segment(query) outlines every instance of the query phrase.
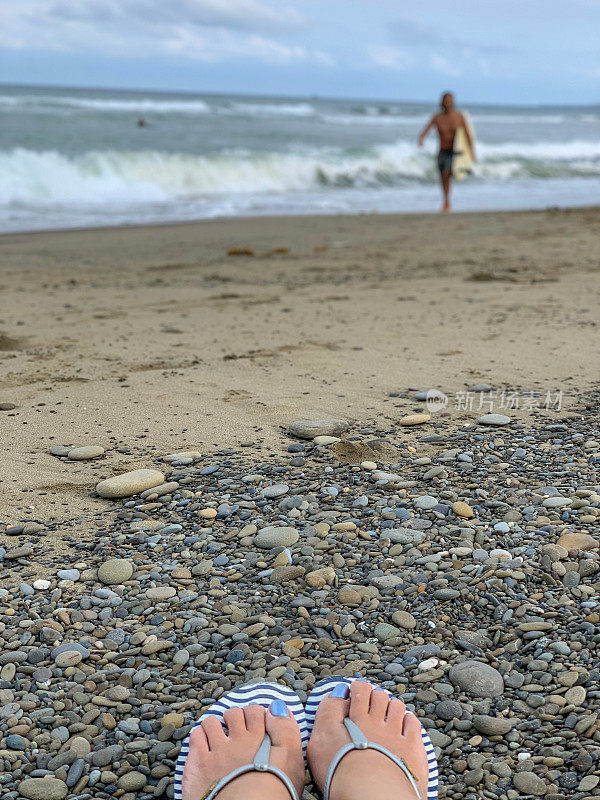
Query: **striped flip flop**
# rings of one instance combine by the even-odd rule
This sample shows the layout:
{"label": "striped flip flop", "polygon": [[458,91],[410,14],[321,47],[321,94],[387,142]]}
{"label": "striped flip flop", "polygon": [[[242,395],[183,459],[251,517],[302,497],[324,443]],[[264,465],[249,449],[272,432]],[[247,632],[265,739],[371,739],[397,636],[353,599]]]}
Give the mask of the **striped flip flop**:
{"label": "striped flip flop", "polygon": [[[326,678],[318,682],[308,698],[305,707],[307,725],[309,734],[312,733],[318,706],[322,699],[331,692],[336,685],[340,683],[350,684],[358,678],[340,677]],[[438,769],[434,748],[426,732],[422,727],[421,734],[427,756],[429,769],[429,776],[427,792],[427,800],[437,800],[439,780]],[[370,745],[357,727],[349,719],[344,722],[352,741],[336,755],[329,770],[328,780],[324,789],[327,790],[334,772],[342,757],[351,749],[364,749]],[[391,753],[385,751],[385,755],[391,758],[406,774],[418,795],[415,784],[407,770]],[[370,749],[377,749],[382,752],[386,749],[375,746]],[[391,697],[391,693],[381,687],[375,687],[383,690]],[[325,791],[323,797],[327,800],[327,791]]]}
{"label": "striped flip flop", "polygon": [[[284,702],[296,720],[300,729],[303,751],[305,751],[308,743],[309,735],[304,709],[301,701],[294,691],[287,686],[273,683],[255,683],[239,687],[225,694],[206,711],[191,730],[197,727],[208,717],[213,716],[223,723],[223,715],[226,710],[235,707],[243,707],[249,705],[259,705],[268,710],[272,701],[278,699]],[[268,764],[268,752],[270,748],[270,737],[266,736],[252,764],[244,766],[227,776],[211,791],[206,799],[214,797],[221,788],[240,774],[254,770],[274,772],[287,787],[291,797],[295,798],[296,794],[287,776]],[[182,779],[184,767],[189,751],[189,733],[182,745],[175,768],[174,787],[174,800],[182,800]]]}

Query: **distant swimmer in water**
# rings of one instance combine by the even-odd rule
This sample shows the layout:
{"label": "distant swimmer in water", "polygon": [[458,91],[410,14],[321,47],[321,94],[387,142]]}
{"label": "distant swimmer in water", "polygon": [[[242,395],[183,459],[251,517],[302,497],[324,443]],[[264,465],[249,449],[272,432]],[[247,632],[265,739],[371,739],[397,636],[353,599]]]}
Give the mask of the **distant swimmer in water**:
{"label": "distant swimmer in water", "polygon": [[455,136],[459,130],[463,129],[471,152],[472,160],[475,160],[474,144],[469,127],[463,114],[454,107],[454,97],[452,93],[448,92],[441,97],[441,112],[433,116],[429,122],[419,135],[418,143],[421,147],[431,128],[436,127],[439,137],[439,150],[437,162],[440,175],[444,199],[442,211],[446,212],[450,211],[450,188],[452,173],[453,158],[455,154],[454,145]]}
{"label": "distant swimmer in water", "polygon": [[137,126],[141,128],[143,127],[147,127],[148,125],[147,121],[143,117],[139,117],[137,121]]}

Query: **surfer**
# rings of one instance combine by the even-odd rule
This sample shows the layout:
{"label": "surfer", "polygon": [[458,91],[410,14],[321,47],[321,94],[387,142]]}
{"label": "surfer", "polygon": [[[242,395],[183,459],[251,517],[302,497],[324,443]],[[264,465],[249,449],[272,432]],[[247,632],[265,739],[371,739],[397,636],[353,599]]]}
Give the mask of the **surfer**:
{"label": "surfer", "polygon": [[439,137],[439,150],[437,162],[440,175],[444,199],[442,211],[447,213],[450,209],[450,189],[454,151],[454,138],[460,128],[464,130],[471,153],[473,162],[475,158],[474,144],[463,114],[454,107],[454,95],[447,91],[441,98],[441,112],[433,116],[429,122],[419,135],[418,143],[421,147],[431,128],[436,127]]}

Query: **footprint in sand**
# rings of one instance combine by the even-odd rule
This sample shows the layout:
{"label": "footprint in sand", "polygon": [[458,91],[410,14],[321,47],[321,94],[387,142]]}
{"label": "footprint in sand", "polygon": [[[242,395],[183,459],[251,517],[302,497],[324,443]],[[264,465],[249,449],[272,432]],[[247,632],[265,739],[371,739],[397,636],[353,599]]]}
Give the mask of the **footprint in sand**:
{"label": "footprint in sand", "polygon": [[233,402],[237,401],[250,399],[252,395],[245,390],[241,389],[242,390],[229,389],[225,393],[220,399],[224,402]]}

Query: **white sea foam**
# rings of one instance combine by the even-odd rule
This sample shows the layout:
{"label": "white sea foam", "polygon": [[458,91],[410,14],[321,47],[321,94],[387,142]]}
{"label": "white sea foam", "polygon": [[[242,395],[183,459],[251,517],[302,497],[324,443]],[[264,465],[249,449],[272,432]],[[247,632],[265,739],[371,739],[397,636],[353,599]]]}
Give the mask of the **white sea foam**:
{"label": "white sea foam", "polygon": [[286,103],[276,102],[268,103],[246,102],[234,102],[225,106],[221,106],[215,105],[213,109],[216,113],[236,114],[259,117],[272,116],[313,117],[317,113],[315,109],[311,104],[305,103]]}
{"label": "white sea foam", "polygon": [[66,108],[101,112],[146,113],[168,114],[172,113],[191,114],[206,114],[211,112],[210,105],[202,100],[160,100],[149,98],[103,98],[51,95],[28,95],[24,96],[0,95],[0,108],[42,110]]}
{"label": "white sea foam", "polygon": [[[113,203],[167,202],[173,199],[249,194],[301,193],[332,188],[369,188],[399,186],[438,180],[432,153],[419,150],[413,143],[402,140],[390,145],[382,145],[360,152],[331,148],[290,150],[286,152],[257,152],[233,151],[202,155],[153,151],[94,151],[75,156],[68,156],[55,151],[35,151],[22,148],[0,151],[0,205],[10,205],[71,207],[81,205],[100,207]],[[600,176],[600,142],[573,141],[560,144],[547,142],[494,145],[480,144],[473,180],[502,181],[517,178],[538,177]]]}
{"label": "white sea foam", "polygon": [[506,142],[494,145],[483,143],[478,144],[478,150],[483,157],[496,159],[501,158],[515,157],[525,159],[548,161],[569,161],[575,159],[586,159],[593,160],[600,159],[600,140],[571,140],[573,141],[551,142],[546,141],[530,142]]}
{"label": "white sea foam", "polygon": [[42,111],[50,109],[75,109],[99,112],[114,112],[131,113],[201,115],[210,114],[264,117],[273,116],[310,117],[316,114],[315,108],[306,102],[286,103],[274,101],[269,103],[228,101],[224,103],[214,100],[209,102],[199,99],[168,99],[146,98],[92,97],[48,94],[16,96],[12,95],[0,95],[0,108],[7,110],[19,110]]}

